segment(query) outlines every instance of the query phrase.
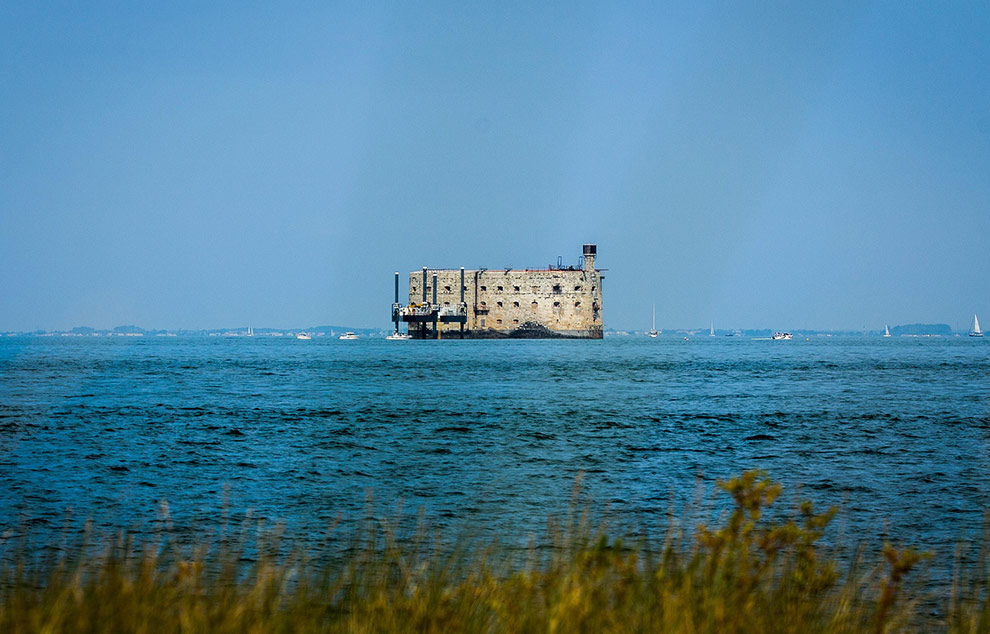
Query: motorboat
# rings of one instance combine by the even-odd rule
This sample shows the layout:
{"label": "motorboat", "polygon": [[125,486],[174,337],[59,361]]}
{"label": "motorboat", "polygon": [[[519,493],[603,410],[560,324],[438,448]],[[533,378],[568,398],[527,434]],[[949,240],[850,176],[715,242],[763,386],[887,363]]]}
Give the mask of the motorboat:
{"label": "motorboat", "polygon": [[412,336],[407,333],[401,333],[396,330],[391,334],[386,337],[386,340],[393,341],[400,341],[411,340]]}
{"label": "motorboat", "polygon": [[305,332],[300,332],[296,334],[296,338],[299,340],[311,340],[312,337],[307,333]]}
{"label": "motorboat", "polygon": [[338,337],[339,340],[355,340],[359,339],[359,336],[353,332],[348,331]]}
{"label": "motorboat", "polygon": [[789,332],[774,332],[770,339],[775,340],[790,340],[793,338],[793,334]]}

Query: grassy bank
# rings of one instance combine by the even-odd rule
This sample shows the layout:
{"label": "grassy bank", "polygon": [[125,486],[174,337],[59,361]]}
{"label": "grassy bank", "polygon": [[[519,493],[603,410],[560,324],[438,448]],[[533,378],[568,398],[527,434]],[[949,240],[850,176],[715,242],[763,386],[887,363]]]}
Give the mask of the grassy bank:
{"label": "grassy bank", "polygon": [[959,571],[944,596],[926,596],[917,580],[929,556],[912,549],[867,544],[859,555],[840,561],[821,547],[822,537],[836,510],[817,511],[807,502],[789,517],[766,512],[780,495],[780,487],[754,471],[718,485],[733,500],[733,510],[716,526],[673,527],[657,539],[634,543],[613,539],[594,528],[586,513],[577,513],[550,528],[546,540],[523,557],[511,556],[497,545],[450,547],[423,530],[407,539],[397,539],[388,522],[375,520],[332,552],[281,554],[279,531],[252,532],[251,536],[219,537],[192,549],[164,542],[138,544],[128,538],[79,545],[49,557],[26,551],[11,539],[3,546],[6,564],[0,572],[0,632],[14,634],[32,632],[504,632],[890,632],[911,631],[990,632],[989,563],[985,547],[975,566]]}

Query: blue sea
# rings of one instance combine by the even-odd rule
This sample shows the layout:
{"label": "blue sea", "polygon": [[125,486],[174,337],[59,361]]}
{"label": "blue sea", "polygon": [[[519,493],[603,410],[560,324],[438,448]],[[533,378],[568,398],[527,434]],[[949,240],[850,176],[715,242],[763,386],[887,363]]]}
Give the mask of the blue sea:
{"label": "blue sea", "polygon": [[442,529],[482,532],[524,541],[543,532],[548,515],[566,510],[577,475],[583,474],[583,495],[625,531],[654,524],[670,510],[694,503],[717,481],[757,467],[785,485],[784,506],[806,497],[822,506],[839,505],[842,530],[866,541],[888,539],[941,551],[980,533],[990,499],[990,339],[827,337],[786,341],[717,337],[612,337],[599,341],[411,341],[255,338],[7,338],[0,339],[0,528],[55,535],[67,525],[91,517],[100,530],[147,530],[167,501],[173,523],[209,529],[225,513],[285,522],[290,535],[318,540],[337,519],[359,518],[369,506],[383,513],[423,513]]}

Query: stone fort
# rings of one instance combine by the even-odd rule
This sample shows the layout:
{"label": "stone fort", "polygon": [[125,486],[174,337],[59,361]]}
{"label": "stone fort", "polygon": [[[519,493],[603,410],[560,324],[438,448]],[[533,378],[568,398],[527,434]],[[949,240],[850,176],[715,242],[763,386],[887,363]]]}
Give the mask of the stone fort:
{"label": "stone fort", "polygon": [[391,309],[396,332],[400,322],[408,323],[408,333],[414,338],[565,338],[601,339],[603,334],[602,295],[603,271],[595,268],[596,244],[584,244],[582,266],[552,266],[542,269],[424,269],[409,273],[408,304],[399,303],[399,273],[395,274],[395,301]]}

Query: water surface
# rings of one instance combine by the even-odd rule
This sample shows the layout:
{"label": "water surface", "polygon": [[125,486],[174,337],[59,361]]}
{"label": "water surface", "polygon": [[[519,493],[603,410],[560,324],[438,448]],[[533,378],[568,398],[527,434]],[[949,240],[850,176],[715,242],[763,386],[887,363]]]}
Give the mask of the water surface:
{"label": "water surface", "polygon": [[368,490],[384,504],[423,509],[441,525],[478,527],[522,539],[542,529],[548,513],[565,508],[575,475],[584,471],[586,493],[610,508],[615,520],[633,527],[666,512],[669,498],[691,499],[699,473],[709,481],[756,467],[821,504],[843,504],[846,529],[868,539],[884,534],[931,548],[943,548],[980,531],[984,510],[990,508],[990,341],[961,338],[908,339],[830,338],[784,342],[723,338],[608,338],[602,341],[465,341],[417,342],[298,340],[256,338],[0,338],[0,527],[32,525],[37,530],[59,530],[66,515],[94,518],[104,527],[143,527],[155,517],[161,500],[168,500],[173,518],[208,526],[217,521],[226,485],[232,509],[286,521],[297,535],[319,537],[336,516],[360,517]]}

